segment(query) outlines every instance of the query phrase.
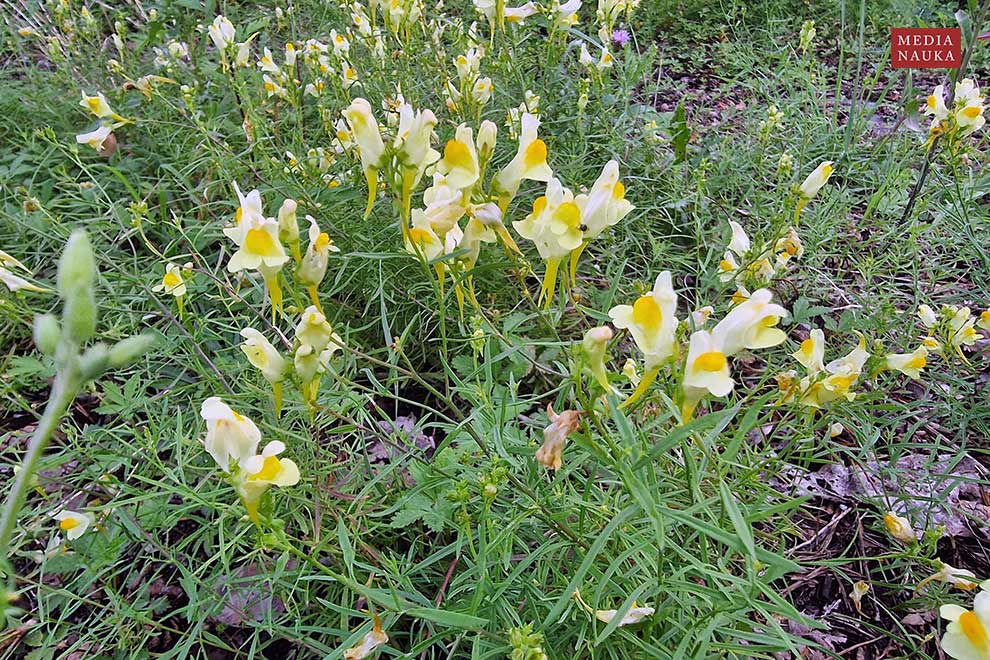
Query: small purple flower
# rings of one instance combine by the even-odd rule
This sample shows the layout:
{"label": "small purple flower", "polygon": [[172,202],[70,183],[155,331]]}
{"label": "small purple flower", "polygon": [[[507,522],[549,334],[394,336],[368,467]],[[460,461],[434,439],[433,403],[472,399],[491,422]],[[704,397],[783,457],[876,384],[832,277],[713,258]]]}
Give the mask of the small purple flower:
{"label": "small purple flower", "polygon": [[627,30],[621,29],[615,29],[612,34],[612,40],[617,46],[621,48],[626,46],[630,40],[630,34]]}

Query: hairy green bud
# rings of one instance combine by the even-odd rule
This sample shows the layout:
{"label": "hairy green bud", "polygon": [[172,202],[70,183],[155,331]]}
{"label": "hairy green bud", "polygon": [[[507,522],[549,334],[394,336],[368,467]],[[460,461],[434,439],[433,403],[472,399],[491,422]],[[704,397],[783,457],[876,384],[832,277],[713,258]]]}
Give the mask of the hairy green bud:
{"label": "hairy green bud", "polygon": [[54,315],[50,314],[43,314],[35,317],[34,324],[34,340],[37,347],[45,356],[53,356],[56,350],[61,334],[61,330],[58,321]]}
{"label": "hairy green bud", "polygon": [[83,344],[95,334],[97,311],[94,295],[92,289],[78,291],[66,300],[63,311],[63,321],[66,337],[77,344]]}
{"label": "hairy green bud", "polygon": [[80,372],[85,380],[89,380],[94,379],[101,375],[107,368],[109,364],[109,350],[105,343],[100,342],[95,344],[87,349],[80,358]]}
{"label": "hairy green bud", "polygon": [[96,272],[95,258],[87,234],[84,230],[76,229],[71,235],[64,249],[59,262],[57,281],[58,290],[67,301],[81,293],[92,290]]}
{"label": "hairy green bud", "polygon": [[109,366],[112,368],[118,368],[127,365],[145,354],[157,341],[157,336],[150,334],[143,334],[130,337],[117,343],[110,349],[109,356]]}

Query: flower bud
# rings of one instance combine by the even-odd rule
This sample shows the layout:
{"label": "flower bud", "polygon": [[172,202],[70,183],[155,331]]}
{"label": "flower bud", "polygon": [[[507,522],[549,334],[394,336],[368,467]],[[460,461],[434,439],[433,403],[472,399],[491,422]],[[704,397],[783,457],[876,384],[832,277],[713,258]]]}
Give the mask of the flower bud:
{"label": "flower bud", "polygon": [[74,293],[71,297],[67,297],[63,311],[63,322],[65,330],[65,336],[76,344],[82,344],[89,340],[95,333],[97,312],[94,296],[91,289],[84,289]]}
{"label": "flower bud", "polygon": [[150,334],[141,334],[127,338],[116,343],[109,351],[109,366],[112,368],[119,368],[127,365],[140,357],[149,351],[157,341],[157,336]]}
{"label": "flower bud", "polygon": [[57,347],[61,334],[61,330],[57,319],[51,314],[45,314],[35,317],[34,326],[34,340],[37,347],[45,356],[53,356]]}
{"label": "flower bud", "polygon": [[297,210],[297,203],[291,199],[285,199],[278,212],[279,236],[280,241],[290,244],[294,243],[298,244],[300,234],[298,226],[296,214]]}
{"label": "flower bud", "polygon": [[497,127],[495,123],[489,120],[485,120],[480,125],[477,136],[477,142],[479,157],[484,163],[491,158],[495,148],[497,137]]}
{"label": "flower bud", "polygon": [[88,348],[81,357],[80,362],[80,372],[85,380],[90,380],[98,377],[105,371],[109,363],[109,350],[105,344],[101,342]]}
{"label": "flower bud", "polygon": [[484,225],[490,227],[494,227],[502,224],[502,213],[498,205],[492,201],[487,203],[471,205],[469,209],[470,214]]}
{"label": "flower bud", "polygon": [[59,262],[57,281],[58,290],[64,298],[69,299],[78,293],[92,288],[96,272],[96,267],[92,249],[87,234],[84,230],[78,229],[72,233],[64,249]]}

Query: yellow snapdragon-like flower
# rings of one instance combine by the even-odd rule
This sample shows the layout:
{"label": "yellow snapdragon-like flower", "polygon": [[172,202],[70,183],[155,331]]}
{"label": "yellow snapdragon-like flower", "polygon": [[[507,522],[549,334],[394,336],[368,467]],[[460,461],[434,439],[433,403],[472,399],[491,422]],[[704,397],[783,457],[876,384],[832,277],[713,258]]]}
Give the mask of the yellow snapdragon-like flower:
{"label": "yellow snapdragon-like flower", "polygon": [[112,110],[105,97],[102,93],[98,92],[91,96],[82,91],[82,98],[79,105],[101,119],[108,119],[123,120],[120,116]]}
{"label": "yellow snapdragon-like flower", "polygon": [[968,135],[983,127],[986,122],[984,115],[984,98],[980,93],[979,88],[972,79],[964,79],[956,83],[955,90],[955,109],[954,116],[956,124],[962,129],[962,135]]}
{"label": "yellow snapdragon-like flower", "polygon": [[975,329],[976,318],[972,317],[971,312],[969,307],[956,308],[950,306],[951,314],[949,321],[949,340],[950,344],[959,350],[961,346],[972,346],[976,341],[979,336]]}
{"label": "yellow snapdragon-like flower", "polygon": [[886,529],[890,535],[896,539],[905,543],[911,543],[916,542],[917,538],[909,520],[908,519],[898,515],[892,511],[889,511],[884,514],[883,521]]}
{"label": "yellow snapdragon-like flower", "polygon": [[181,319],[183,313],[184,297],[187,291],[186,283],[182,273],[182,270],[191,271],[192,267],[192,263],[188,263],[181,267],[169,261],[166,266],[166,270],[159,284],[152,287],[152,291],[157,292],[163,292],[173,296],[176,301]]}
{"label": "yellow snapdragon-like flower", "polygon": [[583,238],[581,212],[571,191],[563,187],[558,179],[552,177],[547,184],[546,193],[535,200],[532,211],[523,221],[513,221],[513,227],[523,237],[533,242],[546,264],[546,270],[539,298],[540,303],[548,307],[553,300],[559,266],[565,257],[581,245]]}
{"label": "yellow snapdragon-like flower", "polygon": [[968,610],[958,605],[952,604],[942,605],[939,609],[940,616],[949,622],[940,643],[942,649],[948,656],[957,660],[987,660],[990,656],[990,592],[983,591],[975,596],[972,610]]}
{"label": "yellow snapdragon-like flower", "polygon": [[107,143],[112,140],[112,126],[102,125],[90,132],[77,135],[76,138],[77,143],[84,144],[101,153],[101,155],[110,149]]}
{"label": "yellow snapdragon-like flower", "polygon": [[684,399],[682,403],[682,422],[689,420],[697,404],[707,395],[719,397],[728,395],[734,389],[734,382],[730,373],[727,353],[721,342],[721,336],[704,330],[699,330],[691,334],[682,385]]}
{"label": "yellow snapdragon-like flower", "polygon": [[478,180],[480,173],[480,167],[472,130],[469,126],[462,124],[456,130],[455,137],[446,143],[441,160],[437,164],[437,171],[446,176],[446,180],[449,185],[458,189],[472,188]]}
{"label": "yellow snapdragon-like flower", "polygon": [[368,201],[365,216],[365,220],[369,216],[373,205],[377,190],[377,176],[381,166],[385,148],[377,121],[374,117],[370,103],[365,98],[355,98],[342,114],[350,129],[350,136],[357,145],[362,165],[369,189]]}
{"label": "yellow snapdragon-like flower", "polygon": [[414,110],[411,105],[404,103],[398,109],[399,119],[395,138],[392,145],[398,160],[401,177],[401,203],[406,223],[409,217],[412,193],[428,166],[436,162],[441,155],[430,147],[437,119],[431,110]]}
{"label": "yellow snapdragon-like flower", "polygon": [[51,515],[58,523],[59,530],[64,533],[67,540],[74,540],[79,538],[87,531],[94,521],[94,515],[87,513],[81,513],[64,509]]}
{"label": "yellow snapdragon-like flower", "polygon": [[248,457],[241,466],[236,484],[243,503],[252,521],[257,521],[261,499],[271,486],[283,487],[296,485],[300,479],[300,472],[296,464],[288,458],[281,458],[277,456],[285,451],[285,444],[279,441],[272,441],[267,444],[261,453]]}
{"label": "yellow snapdragon-like flower", "polygon": [[[644,619],[652,616],[655,612],[655,608],[648,606],[638,606],[635,601],[619,622],[617,626],[624,626],[638,623]],[[619,610],[595,610],[595,617],[600,621],[607,624],[613,621]]]}
{"label": "yellow snapdragon-like flower", "polygon": [[275,219],[265,218],[260,210],[260,194],[255,198],[256,190],[245,198],[237,190],[242,203],[236,216],[234,225],[223,229],[223,233],[237,245],[238,249],[231,257],[227,265],[228,271],[234,273],[244,270],[257,270],[262,274],[271,297],[273,318],[277,318],[277,311],[281,308],[282,294],[278,279],[279,271],[289,259],[279,239],[279,224]]}
{"label": "yellow snapdragon-like flower", "polygon": [[10,271],[4,266],[9,266],[27,272],[29,272],[26,266],[18,260],[3,250],[0,250],[0,281],[11,291],[18,291],[23,290],[35,292],[44,292],[49,290],[36,285]]}
{"label": "yellow snapdragon-like flower", "polygon": [[553,173],[547,162],[547,146],[543,140],[538,137],[539,120],[537,116],[527,112],[522,114],[518,148],[515,156],[495,178],[494,187],[499,196],[500,207],[503,213],[518,191],[521,181],[525,179],[540,181],[548,181],[553,177]]}
{"label": "yellow snapdragon-like flower", "polygon": [[819,191],[825,184],[831,176],[834,170],[833,161],[824,161],[811,173],[799,187],[800,198],[797,203],[795,211],[795,225],[799,221],[800,215],[803,208]]}
{"label": "yellow snapdragon-like flower", "polygon": [[448,177],[438,172],[433,174],[433,184],[423,192],[423,201],[425,208],[419,213],[425,217],[419,220],[420,225],[425,221],[436,234],[442,239],[446,234],[467,212],[464,193],[456,186],[452,184]]}
{"label": "yellow snapdragon-like flower", "polygon": [[283,202],[278,213],[279,237],[280,241],[290,246],[294,259],[298,264],[302,260],[300,247],[299,232],[297,217],[298,204],[295,200],[286,198]]}
{"label": "yellow snapdragon-like flower", "polygon": [[869,354],[866,350],[865,338],[861,336],[857,345],[848,355],[828,363],[820,373],[809,370],[809,374],[802,379],[798,387],[801,404],[813,408],[821,408],[837,400],[844,399],[850,401],[855,398],[855,393],[851,391],[853,386],[858,380]]}
{"label": "yellow snapdragon-like flower", "polygon": [[615,335],[609,326],[599,326],[586,331],[582,342],[582,346],[586,363],[597,383],[607,392],[614,391],[608,381],[607,371],[605,366],[606,354],[608,343]]}
{"label": "yellow snapdragon-like flower", "polygon": [[610,160],[606,165],[588,193],[576,195],[575,202],[581,211],[582,233],[582,244],[570,254],[570,276],[573,283],[576,279],[577,266],[581,255],[591,241],[598,237],[608,228],[618,223],[635,208],[625,197],[626,187],[619,179],[618,161]]}
{"label": "yellow snapdragon-like flower", "polygon": [[273,388],[276,417],[280,416],[283,391],[282,383],[288,375],[288,363],[262,333],[252,328],[244,328],[239,332],[245,341],[239,347],[253,366],[258,369]]}
{"label": "yellow snapdragon-like flower", "polygon": [[306,253],[302,259],[297,272],[297,280],[306,287],[312,302],[318,309],[322,309],[318,296],[318,287],[325,276],[328,265],[330,252],[339,252],[339,248],[334,244],[327,233],[321,231],[315,220],[312,216],[305,216],[310,223],[308,232],[309,242]]}
{"label": "yellow snapdragon-like flower", "polygon": [[220,51],[224,57],[234,42],[235,36],[235,29],[233,25],[227,18],[222,15],[218,15],[211,24],[208,29],[208,33],[216,48]]}
{"label": "yellow snapdragon-like flower", "polygon": [[799,350],[791,355],[803,366],[804,366],[809,376],[815,376],[820,373],[825,369],[824,363],[825,343],[824,334],[821,329],[812,329],[808,338],[802,341],[800,345]]}
{"label": "yellow snapdragon-like flower", "polygon": [[923,344],[911,353],[901,354],[888,354],[885,359],[887,368],[898,371],[914,379],[919,379],[921,370],[927,365],[928,350]]}
{"label": "yellow snapdragon-like flower", "polygon": [[772,292],[767,289],[761,289],[752,293],[749,298],[732,309],[713,329],[712,334],[727,355],[732,355],[744,349],[757,349],[773,347],[785,341],[786,335],[783,331],[776,327],[780,320],[789,316],[789,312],[781,306],[772,302]]}
{"label": "yellow snapdragon-like flower", "polygon": [[629,407],[642,396],[656,378],[662,365],[674,356],[676,351],[676,331],[678,324],[676,316],[677,293],[673,290],[671,272],[664,271],[658,275],[652,291],[640,297],[631,305],[617,305],[609,310],[609,315],[617,329],[628,329],[639,349],[643,353],[645,370],[632,395],[622,403],[622,407]]}
{"label": "yellow snapdragon-like flower", "polygon": [[253,421],[235,411],[218,397],[210,397],[204,401],[201,407],[201,415],[207,425],[207,434],[203,441],[206,450],[224,472],[232,473],[231,460],[235,461],[239,465],[255,454],[261,438],[260,431]]}

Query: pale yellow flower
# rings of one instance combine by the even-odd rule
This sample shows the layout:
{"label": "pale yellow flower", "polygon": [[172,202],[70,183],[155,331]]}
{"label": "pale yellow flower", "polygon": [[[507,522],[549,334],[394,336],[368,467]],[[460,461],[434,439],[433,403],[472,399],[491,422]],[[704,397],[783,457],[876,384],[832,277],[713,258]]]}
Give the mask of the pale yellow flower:
{"label": "pale yellow flower", "polygon": [[224,472],[231,472],[231,459],[241,464],[256,453],[261,437],[260,431],[253,421],[233,410],[218,397],[210,397],[203,402],[200,413],[207,425],[207,432],[204,442],[205,448]]}
{"label": "pale yellow flower", "polygon": [[942,650],[949,656],[958,660],[987,660],[990,656],[990,592],[983,591],[975,597],[972,611],[955,604],[942,605],[939,610],[940,616],[949,622],[940,643]]}
{"label": "pale yellow flower", "polygon": [[80,513],[68,510],[62,510],[58,512],[50,515],[58,522],[59,529],[63,532],[68,540],[75,540],[83,535],[94,521],[94,515],[87,513]]}
{"label": "pale yellow flower", "polygon": [[801,194],[805,199],[809,199],[813,198],[829,179],[833,172],[833,165],[832,161],[824,161],[810,174],[801,185],[799,189]]}
{"label": "pale yellow flower", "polygon": [[375,615],[373,629],[366,634],[359,643],[345,650],[344,657],[345,660],[363,660],[368,657],[376,651],[378,647],[387,643],[389,639],[387,634],[383,631],[380,619]]}
{"label": "pale yellow flower", "polygon": [[883,521],[886,528],[889,534],[896,539],[905,543],[911,543],[916,542],[917,538],[909,520],[906,518],[898,515],[892,511],[889,511],[884,514]]}
{"label": "pale yellow flower", "polygon": [[929,353],[928,349],[923,345],[911,353],[901,354],[888,354],[885,359],[887,368],[898,371],[914,379],[919,379],[921,370],[927,365],[927,357]]}
{"label": "pale yellow flower", "polygon": [[504,213],[509,203],[515,196],[522,180],[549,181],[554,174],[547,163],[547,144],[537,136],[540,122],[537,116],[527,112],[522,114],[519,141],[516,155],[495,178],[495,186],[500,196],[500,205]]}
{"label": "pale yellow flower", "polygon": [[673,356],[675,351],[675,335],[678,322],[676,315],[677,293],[673,290],[671,272],[664,271],[657,276],[653,290],[637,299],[632,305],[617,305],[609,310],[609,315],[616,327],[622,329],[628,329],[637,346],[644,356],[646,371],[652,371]]}

